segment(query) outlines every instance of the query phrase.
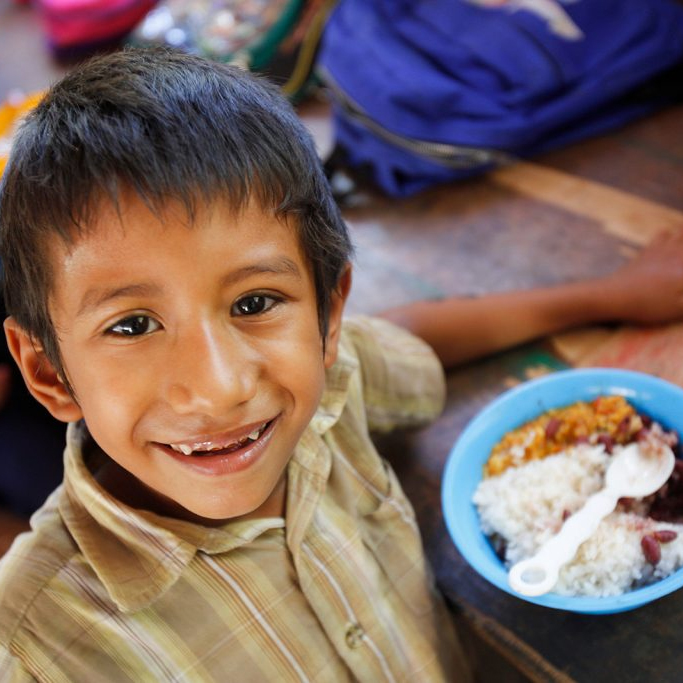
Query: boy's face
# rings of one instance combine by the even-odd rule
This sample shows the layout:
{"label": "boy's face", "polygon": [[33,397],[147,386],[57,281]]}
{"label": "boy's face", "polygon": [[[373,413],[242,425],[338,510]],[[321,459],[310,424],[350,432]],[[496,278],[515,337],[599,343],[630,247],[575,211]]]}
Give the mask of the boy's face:
{"label": "boy's face", "polygon": [[62,244],[53,244],[54,286],[50,306],[66,373],[77,399],[68,411],[52,410],[62,420],[83,416],[94,439],[116,464],[116,492],[124,498],[142,483],[144,507],[184,517],[220,520],[247,515],[282,515],[285,494],[284,471],[298,441],[317,408],[324,384],[324,370],[335,361],[341,314],[351,274],[345,273],[340,292],[333,295],[329,334],[323,356],[312,273],[300,249],[296,228],[252,204],[239,214],[220,204],[199,210],[191,228],[181,206],[169,205],[160,222],[136,196],[127,196],[121,216],[104,204],[95,227],[69,250]]}

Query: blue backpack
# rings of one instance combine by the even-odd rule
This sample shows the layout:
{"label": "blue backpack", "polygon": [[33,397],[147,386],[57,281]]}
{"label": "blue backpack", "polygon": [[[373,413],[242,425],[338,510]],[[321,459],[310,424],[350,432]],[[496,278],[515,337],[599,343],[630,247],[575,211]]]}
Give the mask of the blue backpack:
{"label": "blue backpack", "polygon": [[682,95],[683,72],[683,6],[671,0],[340,0],[326,24],[318,58],[318,71],[332,95],[335,149],[332,160],[342,158],[346,167],[369,170],[375,183],[390,196],[407,195],[433,184],[472,175],[521,157],[527,157],[610,129],[648,113]]}

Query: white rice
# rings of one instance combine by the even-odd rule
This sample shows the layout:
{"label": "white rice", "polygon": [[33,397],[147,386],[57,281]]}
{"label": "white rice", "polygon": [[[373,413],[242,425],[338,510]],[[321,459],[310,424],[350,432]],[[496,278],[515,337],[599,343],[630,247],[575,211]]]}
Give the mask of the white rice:
{"label": "white rice", "polygon": [[[533,555],[545,541],[558,532],[566,515],[579,509],[590,495],[603,488],[605,471],[611,457],[604,452],[603,446],[578,445],[563,452],[516,467],[510,467],[500,475],[483,479],[472,498],[479,512],[482,529],[487,535],[497,534],[506,540],[505,562],[508,566]],[[562,568],[554,592],[561,594],[600,597],[620,594],[640,585],[663,578],[683,565],[683,525],[659,522],[619,507],[602,521],[594,535],[581,545],[574,559]],[[673,541],[661,544],[661,559],[654,568],[645,558],[641,545],[642,536],[663,529],[676,531],[678,535]]]}

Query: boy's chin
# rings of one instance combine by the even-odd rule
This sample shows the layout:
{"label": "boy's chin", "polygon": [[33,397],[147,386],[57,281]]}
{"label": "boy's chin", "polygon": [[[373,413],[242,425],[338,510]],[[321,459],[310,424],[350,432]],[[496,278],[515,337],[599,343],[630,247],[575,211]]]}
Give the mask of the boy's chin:
{"label": "boy's chin", "polygon": [[100,485],[116,498],[132,508],[144,510],[167,517],[184,520],[211,527],[221,526],[230,521],[264,517],[284,517],[286,492],[286,469],[279,477],[273,487],[259,495],[255,491],[253,496],[239,501],[218,493],[192,499],[182,494],[176,499],[151,487],[140,480],[98,449],[99,454],[103,456],[98,463],[93,474]]}
{"label": "boy's chin", "polygon": [[196,523],[209,527],[219,527],[229,522],[254,518],[283,517],[285,512],[286,485],[284,473],[266,497],[241,501],[227,500],[223,497],[217,496],[215,500],[203,500],[197,504],[187,501],[186,505],[184,501],[179,502],[167,497],[156,494],[156,498],[159,505],[155,511],[163,515]]}

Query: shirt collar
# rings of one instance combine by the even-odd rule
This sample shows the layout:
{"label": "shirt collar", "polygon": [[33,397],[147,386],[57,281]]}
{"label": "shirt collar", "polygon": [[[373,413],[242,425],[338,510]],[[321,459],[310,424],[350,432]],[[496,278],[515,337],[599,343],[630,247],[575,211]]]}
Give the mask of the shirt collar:
{"label": "shirt collar", "polygon": [[318,408],[309,426],[311,430],[318,434],[322,434],[330,429],[339,420],[347,401],[351,376],[358,367],[358,359],[347,349],[346,336],[343,332],[337,358],[333,366],[326,371],[325,384],[325,389]]}
{"label": "shirt collar", "polygon": [[336,363],[326,371],[325,389],[316,413],[301,438],[288,468],[286,543],[296,560],[300,546],[320,500],[326,489],[332,464],[332,454],[328,445],[324,443],[326,434],[338,421],[347,403],[351,378],[358,367],[358,360],[347,348],[346,336],[343,332]]}
{"label": "shirt collar", "polygon": [[[174,584],[198,551],[210,554],[224,553],[247,544],[268,530],[285,527],[285,522],[280,517],[231,522],[221,527],[208,527],[131,508],[110,495],[95,479],[84,462],[84,446],[90,438],[83,422],[68,425],[65,457],[65,493],[60,504],[60,513],[85,558],[98,576],[112,599],[122,611],[135,611],[153,602]],[[319,448],[321,436],[337,422],[345,405],[351,373],[357,366],[356,359],[341,350],[337,362],[326,372],[326,387],[318,409],[300,441],[288,469],[287,535],[289,544],[300,542],[320,496],[324,491],[330,467],[330,457],[323,457],[326,450]]]}

